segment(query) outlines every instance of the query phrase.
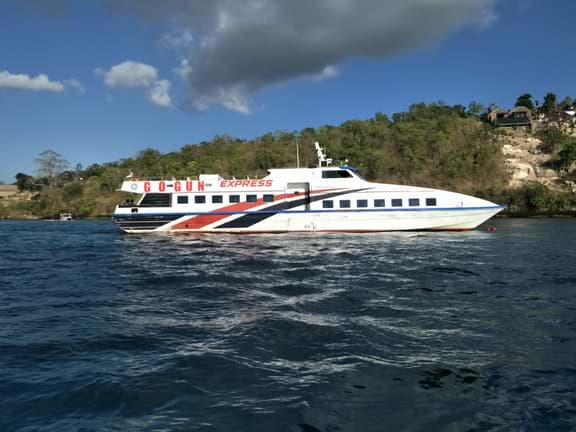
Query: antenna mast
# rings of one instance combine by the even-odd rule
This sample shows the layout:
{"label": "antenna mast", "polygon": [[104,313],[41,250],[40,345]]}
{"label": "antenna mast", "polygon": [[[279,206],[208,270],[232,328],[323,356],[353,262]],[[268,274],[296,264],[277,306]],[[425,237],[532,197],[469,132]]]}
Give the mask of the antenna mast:
{"label": "antenna mast", "polygon": [[301,167],[300,166],[299,151],[299,136],[300,135],[296,134],[296,150],[297,168]]}
{"label": "antenna mast", "polygon": [[332,163],[332,159],[330,158],[326,158],[326,156],[325,151],[322,150],[319,144],[319,142],[315,142],[315,148],[317,153],[318,163],[318,167],[322,167],[323,165],[328,166]]}

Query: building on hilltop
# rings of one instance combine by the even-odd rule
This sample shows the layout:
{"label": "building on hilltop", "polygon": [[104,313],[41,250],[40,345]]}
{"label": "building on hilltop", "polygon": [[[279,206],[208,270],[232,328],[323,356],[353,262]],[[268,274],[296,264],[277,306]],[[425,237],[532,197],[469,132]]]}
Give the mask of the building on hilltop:
{"label": "building on hilltop", "polygon": [[508,111],[506,111],[500,108],[496,108],[487,114],[487,120],[495,127],[521,127],[529,129],[532,129],[532,112],[528,107],[520,106]]}
{"label": "building on hilltop", "polygon": [[494,124],[499,120],[505,118],[507,112],[501,108],[497,107],[498,108],[494,109],[487,114],[487,119],[490,123]]}

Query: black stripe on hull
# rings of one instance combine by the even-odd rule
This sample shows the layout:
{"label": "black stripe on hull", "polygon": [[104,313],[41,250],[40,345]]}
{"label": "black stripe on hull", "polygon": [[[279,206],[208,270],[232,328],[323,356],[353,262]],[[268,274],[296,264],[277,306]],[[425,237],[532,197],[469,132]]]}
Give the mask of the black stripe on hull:
{"label": "black stripe on hull", "polygon": [[[215,227],[215,229],[246,228],[258,223],[274,215],[279,211],[292,209],[307,204],[307,197],[296,200],[272,205],[255,212],[245,215]],[[314,202],[364,190],[369,188],[364,188],[362,189],[350,190],[327,193],[316,196],[310,196],[309,202]]]}
{"label": "black stripe on hull", "polygon": [[167,224],[181,217],[181,215],[160,215],[156,216],[148,215],[118,215],[113,217],[113,223],[124,230],[144,230],[151,231]]}
{"label": "black stripe on hull", "polygon": [[159,227],[155,226],[136,226],[138,225],[132,226],[126,226],[118,225],[120,228],[126,231],[137,231],[135,230],[142,231],[153,231],[157,228]]}

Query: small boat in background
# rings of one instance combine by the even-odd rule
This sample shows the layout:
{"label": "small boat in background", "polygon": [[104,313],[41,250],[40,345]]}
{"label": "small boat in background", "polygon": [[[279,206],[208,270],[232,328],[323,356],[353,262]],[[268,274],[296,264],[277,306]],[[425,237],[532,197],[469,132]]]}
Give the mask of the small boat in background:
{"label": "small boat in background", "polygon": [[72,215],[69,213],[61,213],[59,216],[59,220],[62,221],[73,221]]}

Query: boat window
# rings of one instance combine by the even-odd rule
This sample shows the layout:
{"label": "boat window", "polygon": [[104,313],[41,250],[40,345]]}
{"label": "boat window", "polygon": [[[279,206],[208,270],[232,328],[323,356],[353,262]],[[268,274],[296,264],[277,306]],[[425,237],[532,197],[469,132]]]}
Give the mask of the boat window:
{"label": "boat window", "polygon": [[385,200],[383,199],[375,199],[374,202],[374,207],[385,207]]}
{"label": "boat window", "polygon": [[266,202],[273,202],[274,200],[274,195],[272,194],[264,194],[263,197],[263,201]]}
{"label": "boat window", "polygon": [[403,205],[403,200],[401,199],[392,199],[391,202],[392,207],[402,207]]}
{"label": "boat window", "polygon": [[216,204],[220,204],[223,203],[223,196],[221,195],[213,195],[212,198],[212,203]]}
{"label": "boat window", "polygon": [[195,205],[196,204],[202,204],[206,203],[206,197],[203,195],[196,195],[194,198]]}
{"label": "boat window", "polygon": [[349,200],[340,200],[339,204],[340,208],[350,208],[351,206],[351,201]]}
{"label": "boat window", "polygon": [[246,202],[257,202],[257,195],[246,195]]}
{"label": "boat window", "polygon": [[229,198],[229,203],[239,203],[240,201],[240,195],[230,195]]}
{"label": "boat window", "polygon": [[420,205],[420,200],[417,198],[410,198],[409,201],[409,206],[412,207],[419,207]]}
{"label": "boat window", "polygon": [[367,208],[368,206],[368,200],[364,199],[361,199],[357,200],[357,207],[360,208]]}
{"label": "boat window", "polygon": [[188,196],[178,196],[177,199],[177,203],[180,204],[188,204]]}
{"label": "boat window", "polygon": [[322,178],[334,179],[337,178],[347,178],[352,177],[352,174],[346,170],[323,170],[322,173]]}
{"label": "boat window", "polygon": [[426,198],[426,206],[437,206],[437,202],[436,198]]}
{"label": "boat window", "polygon": [[334,204],[332,200],[323,200],[322,203],[323,208],[333,208],[334,206]]}
{"label": "boat window", "polygon": [[140,207],[171,207],[171,198],[172,194],[166,193],[147,193],[139,204]]}

